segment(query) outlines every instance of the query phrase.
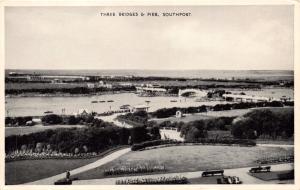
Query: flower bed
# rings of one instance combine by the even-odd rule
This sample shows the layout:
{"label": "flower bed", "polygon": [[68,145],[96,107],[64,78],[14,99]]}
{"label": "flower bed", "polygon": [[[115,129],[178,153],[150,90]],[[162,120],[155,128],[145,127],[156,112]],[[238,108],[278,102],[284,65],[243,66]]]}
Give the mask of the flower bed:
{"label": "flower bed", "polygon": [[257,160],[256,162],[259,164],[265,164],[280,163],[289,163],[294,162],[294,155],[288,155],[286,156],[274,157],[270,157]]}
{"label": "flower bed", "polygon": [[5,155],[5,162],[15,161],[26,160],[33,160],[52,159],[85,159],[92,158],[96,157],[103,156],[112,152],[128,146],[119,146],[121,147],[116,147],[105,151],[100,153],[93,152],[85,153],[73,154],[75,153],[49,153],[41,152],[43,153],[28,152],[16,151]]}
{"label": "flower bed", "polygon": [[139,184],[187,184],[188,182],[187,178],[186,177],[176,176],[174,177],[168,177],[150,178],[141,178],[132,179],[118,180],[116,181],[116,185],[122,185]]}
{"label": "flower bed", "polygon": [[131,148],[132,151],[142,150],[147,148],[150,147],[158,146],[163,145],[167,145],[171,144],[174,145],[178,145],[191,144],[189,143],[200,145],[229,145],[248,146],[254,146],[257,144],[253,141],[244,139],[206,139],[202,138],[204,139],[199,139],[196,141],[185,141],[185,142],[173,140],[162,140],[148,141],[141,143],[138,144],[134,144]]}
{"label": "flower bed", "polygon": [[105,176],[116,175],[126,174],[143,173],[148,173],[157,172],[166,171],[166,169],[164,165],[141,165],[137,166],[124,166],[117,168],[111,168],[103,171]]}

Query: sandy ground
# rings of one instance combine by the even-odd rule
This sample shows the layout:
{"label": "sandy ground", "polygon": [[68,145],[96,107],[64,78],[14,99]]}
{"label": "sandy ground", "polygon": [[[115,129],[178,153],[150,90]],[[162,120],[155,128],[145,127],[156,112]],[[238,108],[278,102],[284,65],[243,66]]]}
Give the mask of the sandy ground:
{"label": "sandy ground", "polygon": [[121,122],[116,119],[118,115],[122,115],[120,114],[112,114],[114,115],[106,116],[100,116],[96,118],[102,119],[102,120],[107,122],[111,122],[120,127],[130,128],[134,127],[124,122]]}

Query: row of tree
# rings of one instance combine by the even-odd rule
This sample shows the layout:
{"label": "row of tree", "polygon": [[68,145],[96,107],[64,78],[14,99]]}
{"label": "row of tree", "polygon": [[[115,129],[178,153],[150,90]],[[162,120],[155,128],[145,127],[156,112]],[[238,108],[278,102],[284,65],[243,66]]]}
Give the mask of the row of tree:
{"label": "row of tree", "polygon": [[139,112],[130,113],[124,114],[126,115],[121,115],[117,116],[117,118],[118,120],[126,122],[131,121],[130,124],[135,123],[137,125],[145,125],[147,123],[148,119],[148,113],[145,111],[137,111]]}
{"label": "row of tree", "polygon": [[176,115],[176,112],[179,111],[189,114],[205,112],[209,110],[216,111],[220,111],[238,109],[245,109],[259,107],[282,107],[286,105],[287,106],[294,106],[293,102],[292,102],[291,102],[271,101],[273,102],[244,102],[228,104],[217,104],[213,106],[209,106],[203,105],[195,107],[179,108],[180,107],[165,108],[159,109],[151,113],[150,113],[152,117],[161,118],[165,118],[170,117]]}
{"label": "row of tree", "polygon": [[35,88],[29,89],[6,89],[5,92],[7,94],[12,94],[16,95],[24,93],[35,93],[46,94],[59,93],[78,94],[87,94],[101,92],[120,91],[134,91],[137,89],[133,86],[129,87],[123,87],[119,86],[117,87],[113,87],[112,89],[108,88],[101,87],[93,88],[84,87],[64,88],[47,88],[47,87],[40,89]]}
{"label": "row of tree", "polygon": [[16,150],[21,150],[22,146],[32,150],[40,152],[43,150],[48,150],[50,146],[52,151],[67,153],[94,152],[99,152],[113,146],[122,145],[129,145],[134,143],[138,143],[149,140],[160,139],[159,131],[152,128],[148,128],[145,126],[134,127],[130,129],[118,127],[111,123],[105,122],[99,119],[94,119],[90,126],[81,128],[71,128],[65,129],[61,128],[53,130],[51,129],[45,131],[23,135],[17,135],[9,136],[5,138],[5,149],[6,153]]}
{"label": "row of tree", "polygon": [[185,137],[185,141],[194,141],[200,138],[207,138],[208,136],[208,131],[215,130],[221,130],[226,131],[230,130],[230,126],[233,120],[233,117],[218,117],[220,118],[215,118],[204,120],[200,120],[192,121],[180,126],[180,130],[181,136]]}

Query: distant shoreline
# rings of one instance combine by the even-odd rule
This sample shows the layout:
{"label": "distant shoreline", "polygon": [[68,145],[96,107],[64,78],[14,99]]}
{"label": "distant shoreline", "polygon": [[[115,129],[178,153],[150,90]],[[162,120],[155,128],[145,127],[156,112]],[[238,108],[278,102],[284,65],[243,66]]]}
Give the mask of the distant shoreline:
{"label": "distant shoreline", "polygon": [[78,70],[66,69],[61,70],[57,69],[50,70],[36,69],[5,69],[5,76],[7,76],[9,72],[19,72],[27,74],[31,74],[56,75],[71,75],[94,76],[123,76],[146,77],[159,77],[180,78],[193,79],[198,78],[207,79],[211,78],[228,79],[234,78],[239,79],[243,79],[247,78],[252,79],[259,79],[268,80],[271,78],[275,78],[280,80],[284,80],[294,78],[294,70],[211,70],[207,69],[189,70],[161,70],[149,69],[145,70],[139,69],[106,69],[102,70],[92,69],[82,69]]}
{"label": "distant shoreline", "polygon": [[12,98],[29,97],[90,97],[94,96],[109,95],[117,94],[128,93],[133,93],[136,91],[106,91],[108,92],[103,92],[92,94],[77,94],[59,93],[49,93],[45,94],[33,93],[26,93],[15,95],[11,94],[7,94],[6,93],[5,98]]}

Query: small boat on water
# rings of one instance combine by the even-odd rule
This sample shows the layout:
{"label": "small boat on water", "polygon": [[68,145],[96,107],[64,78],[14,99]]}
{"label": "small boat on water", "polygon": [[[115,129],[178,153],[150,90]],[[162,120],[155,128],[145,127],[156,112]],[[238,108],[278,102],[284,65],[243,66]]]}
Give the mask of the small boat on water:
{"label": "small boat on water", "polygon": [[177,100],[170,100],[170,102],[177,102]]}
{"label": "small boat on water", "polygon": [[152,101],[147,100],[144,102],[149,103]]}
{"label": "small boat on water", "polygon": [[113,100],[109,100],[106,102],[115,102]]}
{"label": "small boat on water", "polygon": [[91,103],[98,103],[98,101],[91,101]]}
{"label": "small boat on water", "polygon": [[125,105],[120,106],[120,109],[129,109],[130,105],[129,104],[125,104]]}
{"label": "small boat on water", "polygon": [[53,113],[53,111],[46,111],[43,113],[48,114]]}
{"label": "small boat on water", "polygon": [[101,103],[104,103],[106,101],[102,100],[97,102]]}

